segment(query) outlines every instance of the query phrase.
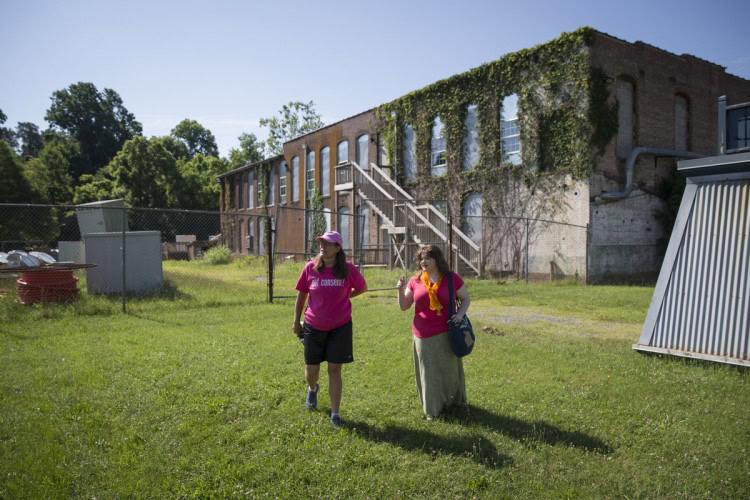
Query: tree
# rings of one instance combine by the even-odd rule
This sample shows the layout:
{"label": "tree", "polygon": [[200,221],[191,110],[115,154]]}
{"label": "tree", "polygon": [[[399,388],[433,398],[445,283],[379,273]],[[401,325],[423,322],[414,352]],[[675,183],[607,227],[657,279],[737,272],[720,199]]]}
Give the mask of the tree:
{"label": "tree", "polygon": [[34,123],[28,122],[18,122],[16,129],[16,136],[21,142],[20,155],[22,158],[35,157],[39,155],[43,145],[43,139],[38,127]]}
{"label": "tree", "polygon": [[177,194],[179,207],[185,209],[195,209],[215,211],[219,210],[220,186],[215,178],[226,170],[226,160],[211,156],[198,155],[191,159],[178,161],[178,168],[181,178],[181,182]]}
{"label": "tree", "polygon": [[51,98],[52,103],[45,116],[52,129],[67,132],[80,143],[82,156],[87,160],[72,172],[74,180],[83,174],[93,174],[109,163],[128,140],[141,134],[142,126],[124,106],[121,98],[114,90],[106,88],[100,93],[93,83],[79,82],[71,85],[66,89],[55,91]]}
{"label": "tree", "polygon": [[238,137],[239,141],[239,149],[234,148],[230,149],[227,170],[233,170],[242,166],[248,163],[254,163],[264,159],[264,144],[258,141],[254,133],[243,133]]}
{"label": "tree", "polygon": [[38,156],[29,158],[24,167],[24,173],[29,183],[41,197],[44,203],[55,204],[70,204],[73,200],[73,184],[70,172],[70,159],[79,156],[79,144],[73,140],[64,140],[64,138],[54,138],[45,143]]}
{"label": "tree", "polygon": [[[59,234],[58,214],[55,208],[40,208],[29,210],[25,207],[20,209],[7,207],[0,218],[0,240],[19,240],[29,242],[36,240],[50,242],[56,239]],[[35,192],[23,172],[23,165],[9,145],[4,141],[0,140],[0,196],[0,203],[38,203],[42,201],[39,193]]]}
{"label": "tree", "polygon": [[183,142],[187,149],[189,157],[192,158],[199,154],[206,156],[219,157],[218,150],[215,138],[211,131],[204,127],[195,120],[185,119],[171,130],[171,136]]}
{"label": "tree", "polygon": [[[0,127],[0,140],[4,140],[13,150],[17,149],[18,144],[15,132],[12,129],[4,127]],[[4,124],[7,119],[7,114],[6,116],[0,108],[0,125]]]}
{"label": "tree", "polygon": [[191,158],[185,155],[186,149],[183,143],[170,136],[146,138],[139,136],[126,142],[122,149],[110,163],[94,175],[81,176],[81,183],[75,190],[75,203],[84,203],[109,198],[123,198],[128,205],[135,207],[218,210],[219,187],[216,177],[226,169],[226,160],[212,156],[197,155]]}
{"label": "tree", "polygon": [[315,110],[314,102],[303,103],[298,101],[294,101],[282,106],[282,108],[279,112],[280,117],[264,118],[260,119],[260,126],[269,128],[269,136],[266,142],[268,151],[271,156],[275,156],[281,154],[283,150],[283,143],[305,134],[312,132],[324,126],[320,116]]}
{"label": "tree", "polygon": [[0,180],[0,203],[31,203],[36,201],[32,188],[23,174],[23,166],[10,146],[4,141],[0,141]]}
{"label": "tree", "polygon": [[311,212],[306,213],[310,219],[309,226],[310,234],[308,235],[311,239],[311,245],[310,252],[312,256],[317,255],[320,249],[319,244],[314,238],[325,233],[327,228],[325,213],[323,210],[322,196],[317,188],[313,193],[311,200]]}

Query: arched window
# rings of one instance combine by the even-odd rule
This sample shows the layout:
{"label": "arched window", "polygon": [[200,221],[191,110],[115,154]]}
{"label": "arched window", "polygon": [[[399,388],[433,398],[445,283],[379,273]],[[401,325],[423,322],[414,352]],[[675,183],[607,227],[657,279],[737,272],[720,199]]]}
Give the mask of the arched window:
{"label": "arched window", "polygon": [[338,222],[337,220],[338,232],[341,234],[343,242],[343,249],[350,249],[350,211],[348,207],[344,206],[339,208],[338,213]]}
{"label": "arched window", "polygon": [[257,221],[258,227],[258,232],[257,230],[258,238],[258,254],[262,256],[266,254],[265,245],[265,217],[258,217]]}
{"label": "arched window", "polygon": [[337,146],[337,164],[348,163],[349,159],[348,154],[348,141],[345,140],[340,142]]}
{"label": "arched window", "polygon": [[326,232],[331,231],[331,209],[327,208],[323,209],[326,224],[326,228],[325,230]]}
{"label": "arched window", "polygon": [[247,221],[246,247],[248,249],[248,253],[255,253],[255,245],[254,236],[255,222],[253,218],[249,218]]}
{"label": "arched window", "polygon": [[689,101],[686,95],[678,94],[674,98],[674,128],[675,134],[674,138],[675,146],[674,145],[675,150],[688,151],[690,143],[689,138],[689,124],[690,120],[689,107]]}
{"label": "arched window", "polygon": [[482,237],[482,201],[481,194],[477,192],[472,192],[465,197],[461,211],[462,216],[461,223],[461,231],[465,234],[477,245],[481,245]]}
{"label": "arched window", "polygon": [[404,127],[403,151],[402,152],[404,168],[404,178],[407,180],[412,180],[416,179],[416,144],[414,128],[411,124],[406,124]]}
{"label": "arched window", "polygon": [[299,174],[300,170],[299,165],[299,158],[300,157],[296,156],[292,158],[291,178],[289,182],[291,186],[292,197],[292,201],[299,201]]}
{"label": "arched window", "polygon": [[356,147],[356,162],[362,169],[367,170],[369,169],[368,150],[369,135],[363,135],[357,138]]}
{"label": "arched window", "polygon": [[310,150],[307,154],[306,169],[307,182],[306,191],[306,199],[310,199],[315,188],[315,152]]}
{"label": "arched window", "polygon": [[285,161],[282,161],[280,165],[279,172],[279,200],[280,204],[285,204],[286,202],[287,171],[287,166]]}
{"label": "arched window", "polygon": [[320,168],[321,178],[320,182],[321,186],[321,192],[322,196],[326,196],[330,195],[330,171],[331,167],[330,162],[330,148],[326,146],[321,150],[320,155]]}
{"label": "arched window", "polygon": [[241,174],[237,182],[238,191],[239,191],[237,198],[237,204],[239,208],[245,208],[245,184],[247,184],[247,177],[245,174]]}
{"label": "arched window", "polygon": [[476,124],[477,120],[477,105],[472,104],[468,105],[464,124],[463,157],[463,170],[470,170],[479,164],[479,137]]}
{"label": "arched window", "polygon": [[248,208],[250,209],[255,208],[255,197],[254,176],[254,172],[252,169],[248,174],[248,190],[247,188],[248,196]]}
{"label": "arched window", "polygon": [[385,142],[383,134],[378,134],[378,162],[379,166],[390,166],[390,161],[387,146]]}
{"label": "arched window", "polygon": [[618,105],[618,132],[616,144],[616,156],[621,159],[625,159],[633,148],[635,144],[635,87],[633,82],[625,77],[619,77],[616,83],[616,94]]}
{"label": "arched window", "polygon": [[272,166],[268,171],[267,183],[268,189],[267,201],[267,205],[275,205],[275,174],[276,168]]}
{"label": "arched window", "polygon": [[430,175],[433,176],[441,176],[445,174],[447,170],[446,145],[445,133],[444,126],[439,116],[434,119],[432,129]]}
{"label": "arched window", "polygon": [[518,94],[512,94],[503,98],[501,108],[501,116],[500,121],[503,161],[515,165],[521,165],[521,153],[520,130],[518,114]]}
{"label": "arched window", "polygon": [[357,206],[357,248],[363,248],[369,245],[368,210],[366,203],[363,203]]}

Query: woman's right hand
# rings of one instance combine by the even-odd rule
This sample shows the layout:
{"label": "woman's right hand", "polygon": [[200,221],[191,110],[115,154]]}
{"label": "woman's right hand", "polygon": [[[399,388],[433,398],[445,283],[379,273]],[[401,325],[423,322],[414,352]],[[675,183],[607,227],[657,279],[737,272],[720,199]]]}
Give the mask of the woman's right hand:
{"label": "woman's right hand", "polygon": [[397,283],[397,287],[400,289],[403,289],[406,283],[405,275],[402,275],[400,279],[399,279]]}
{"label": "woman's right hand", "polygon": [[293,331],[298,338],[302,336],[303,327],[300,321],[295,321],[293,324]]}

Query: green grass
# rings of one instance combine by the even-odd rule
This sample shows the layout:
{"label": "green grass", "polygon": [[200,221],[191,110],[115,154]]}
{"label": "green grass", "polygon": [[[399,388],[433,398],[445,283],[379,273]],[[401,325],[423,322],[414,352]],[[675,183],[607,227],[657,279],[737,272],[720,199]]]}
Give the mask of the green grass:
{"label": "green grass", "polygon": [[[291,332],[292,299],[266,304],[263,262],[252,259],[220,266],[165,262],[170,287],[157,297],[131,299],[126,316],[119,312],[119,299],[84,295],[76,304],[26,307],[0,300],[0,479],[1,498],[237,496],[324,497],[603,497],[744,498],[750,486],[750,385],[745,372],[729,366],[643,355],[633,351],[651,298],[652,288],[466,281],[473,300],[470,315],[478,333],[477,348],[464,360],[470,409],[431,423],[423,419],[414,388],[410,328],[411,314],[398,311],[393,292],[370,293],[353,299],[356,362],[344,368],[343,430],[333,430],[328,422],[327,375],[322,376],[319,412],[303,409],[302,347]],[[293,290],[300,263],[276,267],[282,288]],[[394,273],[371,271],[372,282],[393,280]]]}

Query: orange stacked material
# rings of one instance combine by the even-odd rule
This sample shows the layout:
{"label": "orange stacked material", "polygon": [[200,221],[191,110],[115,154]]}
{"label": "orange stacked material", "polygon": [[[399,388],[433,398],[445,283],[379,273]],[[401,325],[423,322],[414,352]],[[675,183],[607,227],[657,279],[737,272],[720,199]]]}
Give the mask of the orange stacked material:
{"label": "orange stacked material", "polygon": [[47,270],[22,271],[20,278],[16,280],[19,301],[24,304],[31,304],[38,303],[72,301],[78,298],[77,278],[73,276],[72,270],[66,269],[51,269]]}

